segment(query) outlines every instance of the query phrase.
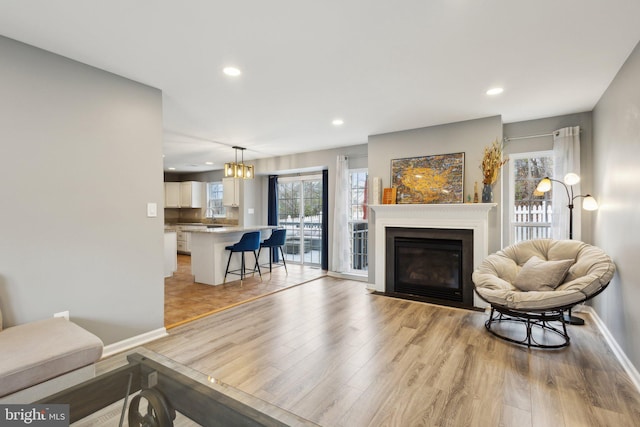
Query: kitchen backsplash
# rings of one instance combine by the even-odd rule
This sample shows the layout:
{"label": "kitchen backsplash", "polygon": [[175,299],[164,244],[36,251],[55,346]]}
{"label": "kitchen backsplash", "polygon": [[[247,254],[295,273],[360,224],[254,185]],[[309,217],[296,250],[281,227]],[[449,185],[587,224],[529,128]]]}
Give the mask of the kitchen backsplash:
{"label": "kitchen backsplash", "polygon": [[213,218],[215,219],[201,217],[203,210],[198,208],[188,209],[190,208],[165,208],[164,212],[165,222],[166,224],[185,223],[199,223],[210,224],[212,223],[228,225],[238,225],[238,218]]}

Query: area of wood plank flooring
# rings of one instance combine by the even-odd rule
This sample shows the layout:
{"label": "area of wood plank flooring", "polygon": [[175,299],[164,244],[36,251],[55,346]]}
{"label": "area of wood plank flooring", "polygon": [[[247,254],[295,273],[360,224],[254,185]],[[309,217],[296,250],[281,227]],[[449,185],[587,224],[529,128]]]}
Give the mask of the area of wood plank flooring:
{"label": "area of wood plank flooring", "polygon": [[287,267],[288,272],[282,267],[275,267],[270,274],[268,267],[262,269],[262,280],[257,272],[252,276],[248,276],[241,282],[238,277],[230,275],[226,284],[214,286],[194,282],[194,277],[191,273],[191,260],[189,255],[178,255],[178,269],[171,277],[165,278],[165,290],[164,323],[166,328],[171,328],[187,322],[262,296],[288,288],[324,275],[327,273],[319,268],[305,267],[290,263]]}
{"label": "area of wood plank flooring", "polygon": [[144,345],[150,349],[323,426],[637,426],[640,419],[640,395],[588,315],[583,313],[586,326],[569,326],[571,346],[560,350],[533,350],[498,340],[484,329],[487,313],[449,308],[370,294],[363,283],[324,277],[197,320],[170,330],[169,336]]}

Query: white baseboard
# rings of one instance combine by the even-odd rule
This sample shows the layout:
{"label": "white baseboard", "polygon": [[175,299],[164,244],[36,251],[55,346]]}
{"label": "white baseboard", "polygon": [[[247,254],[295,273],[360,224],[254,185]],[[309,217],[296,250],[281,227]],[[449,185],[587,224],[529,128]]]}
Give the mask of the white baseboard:
{"label": "white baseboard", "polygon": [[166,328],[163,327],[117,342],[104,347],[102,357],[103,359],[113,355],[136,347],[157,339],[167,336]]}
{"label": "white baseboard", "polygon": [[332,277],[344,279],[364,282],[368,282],[368,276],[348,273],[344,273],[332,271],[328,270],[330,271],[327,271],[327,276]]}
{"label": "white baseboard", "polygon": [[627,373],[638,391],[640,392],[640,374],[636,368],[626,355],[602,320],[591,306],[584,306],[581,311],[589,313],[598,328],[604,337],[612,351],[623,367],[623,368]]}

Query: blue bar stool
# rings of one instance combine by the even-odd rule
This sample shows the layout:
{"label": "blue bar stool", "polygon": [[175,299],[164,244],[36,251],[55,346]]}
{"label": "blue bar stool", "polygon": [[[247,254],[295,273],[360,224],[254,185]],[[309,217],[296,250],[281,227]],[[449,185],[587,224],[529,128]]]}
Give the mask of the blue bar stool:
{"label": "blue bar stool", "polygon": [[[245,252],[253,252],[255,258],[256,266],[260,275],[261,280],[262,278],[260,268],[258,261],[258,256],[255,251],[260,249],[260,231],[253,232],[248,232],[244,234],[239,242],[234,244],[235,245],[225,247],[225,249],[230,251],[229,258],[227,264],[223,283],[226,282],[227,274],[239,274],[242,282],[246,274],[245,261]],[[229,271],[229,267],[232,255],[237,252],[241,252],[241,268],[236,270]],[[251,273],[255,272],[255,266]]]}
{"label": "blue bar stool", "polygon": [[280,253],[282,257],[282,261],[285,268],[286,274],[288,274],[283,248],[285,244],[286,240],[286,229],[276,229],[272,231],[271,236],[260,244],[260,248],[258,252],[258,258],[262,248],[269,248],[269,272],[273,271],[272,270],[273,263],[278,254],[277,249],[278,247],[280,249]]}

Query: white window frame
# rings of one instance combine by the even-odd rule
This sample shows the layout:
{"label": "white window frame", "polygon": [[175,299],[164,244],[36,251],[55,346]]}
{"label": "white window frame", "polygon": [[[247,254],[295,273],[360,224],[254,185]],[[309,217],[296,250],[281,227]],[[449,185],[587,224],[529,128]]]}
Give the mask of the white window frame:
{"label": "white window frame", "polygon": [[[524,159],[528,159],[534,157],[550,157],[554,159],[553,150],[543,150],[539,151],[536,151],[520,153],[509,153],[509,186],[508,209],[508,220],[509,228],[508,232],[509,244],[514,244],[516,236],[515,229],[518,223],[514,222],[515,214],[515,170],[516,172],[515,164],[515,160]],[[549,223],[549,227],[551,228],[551,223]]]}
{"label": "white window frame", "polygon": [[[226,209],[223,204],[223,185],[222,181],[215,181],[213,182],[207,182],[205,187],[206,189],[206,201],[205,218],[226,218]],[[216,198],[214,199],[210,198],[211,193],[210,186],[215,185],[220,187],[219,193],[221,198]]]}

